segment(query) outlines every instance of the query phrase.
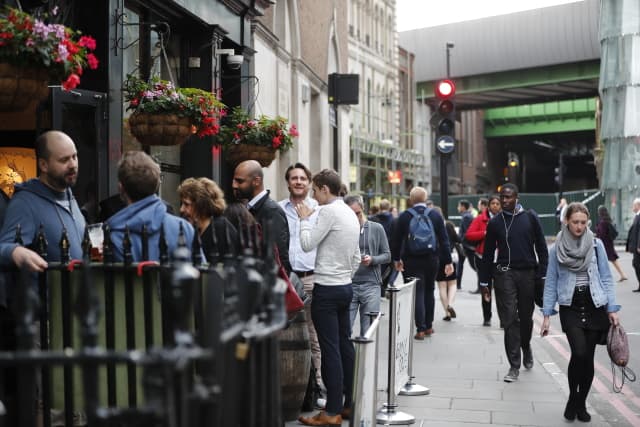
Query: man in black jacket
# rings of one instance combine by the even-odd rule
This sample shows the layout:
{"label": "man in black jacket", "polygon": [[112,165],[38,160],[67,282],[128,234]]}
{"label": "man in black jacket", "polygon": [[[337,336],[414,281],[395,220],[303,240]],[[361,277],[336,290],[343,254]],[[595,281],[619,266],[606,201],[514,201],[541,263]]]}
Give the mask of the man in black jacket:
{"label": "man in black jacket", "polygon": [[234,172],[232,186],[236,199],[240,200],[247,201],[247,207],[254,216],[257,222],[261,224],[263,228],[270,222],[269,232],[273,237],[278,249],[280,260],[288,275],[292,272],[288,254],[289,242],[289,230],[286,215],[277,202],[269,197],[269,190],[265,190],[263,180],[264,177],[261,165],[256,160],[248,160],[238,164]]}
{"label": "man in black jacket", "polygon": [[[490,278],[493,277],[497,308],[501,323],[504,328],[504,344],[510,368],[504,378],[504,382],[512,382],[518,379],[521,360],[527,370],[533,368],[533,357],[530,345],[533,325],[535,279],[545,276],[548,262],[548,252],[545,238],[538,217],[534,212],[525,210],[518,202],[518,188],[512,184],[504,184],[500,192],[502,212],[496,215],[488,222],[483,255],[479,268],[480,285],[484,298]],[[494,255],[497,248],[497,259],[494,264]]]}
{"label": "man in black jacket", "polygon": [[[443,217],[434,209],[428,209],[426,205],[427,191],[421,187],[415,187],[410,191],[409,200],[412,208],[405,211],[398,217],[397,222],[392,232],[392,242],[391,251],[395,269],[400,272],[405,272],[405,277],[414,277],[418,279],[415,292],[415,308],[414,315],[417,332],[414,338],[418,340],[422,340],[434,332],[432,327],[435,306],[434,295],[434,282],[438,268],[443,269],[447,276],[453,273],[454,269],[451,259],[451,251]],[[433,250],[417,252],[412,251],[408,242],[410,238],[410,224],[414,214],[421,217],[426,215],[431,222],[437,243]],[[439,265],[439,260],[443,260],[444,265]]]}
{"label": "man in black jacket", "polygon": [[634,269],[638,283],[638,287],[632,291],[635,292],[640,292],[640,198],[635,198],[632,207],[634,213],[634,217],[632,225],[629,230],[626,245],[626,251],[632,253],[633,256],[632,261],[632,265]]}

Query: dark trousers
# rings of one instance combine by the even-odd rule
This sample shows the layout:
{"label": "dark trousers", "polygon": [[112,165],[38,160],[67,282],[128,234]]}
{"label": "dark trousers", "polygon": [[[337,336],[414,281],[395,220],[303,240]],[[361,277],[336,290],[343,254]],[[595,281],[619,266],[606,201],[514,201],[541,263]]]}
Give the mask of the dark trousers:
{"label": "dark trousers", "polygon": [[417,331],[422,332],[432,328],[434,316],[435,301],[434,297],[435,281],[436,272],[439,267],[439,262],[437,254],[431,254],[418,257],[411,257],[404,260],[404,276],[408,278],[413,277],[417,278],[415,297],[415,322]]}
{"label": "dark trousers", "polygon": [[344,407],[351,407],[355,352],[353,344],[350,340],[351,332],[350,314],[349,310],[353,295],[351,284],[339,286],[328,286],[315,283],[313,291],[313,297],[311,305],[311,315],[318,337],[321,354],[321,375],[327,391],[326,412],[333,414],[339,414],[343,408],[343,393],[344,395]]}
{"label": "dark trousers", "polygon": [[633,254],[632,263],[632,265],[634,269],[638,283],[638,289],[640,289],[640,255],[636,250]]}
{"label": "dark trousers", "polygon": [[534,307],[534,287],[535,269],[520,270],[512,269],[505,272],[494,269],[494,287],[499,318],[504,328],[504,344],[507,357],[511,367],[519,369],[521,364],[521,349],[529,349],[532,334],[533,322],[532,318]]}
{"label": "dark trousers", "polygon": [[[492,316],[492,300],[493,280],[490,280],[488,284],[489,292],[489,298],[487,302],[483,295],[481,299],[481,304],[483,316],[483,321],[490,321]],[[477,272],[477,267],[481,261],[481,259],[478,255],[474,253],[472,257],[469,258],[469,262],[473,269],[473,270]],[[478,277],[477,285],[477,289],[480,289],[479,279]]]}
{"label": "dark trousers", "polygon": [[[456,266],[456,279],[457,289],[461,289],[461,284],[464,265],[465,261],[467,258],[464,253],[459,253],[458,258],[459,256],[459,260]],[[471,259],[469,259],[470,261],[471,263]]]}

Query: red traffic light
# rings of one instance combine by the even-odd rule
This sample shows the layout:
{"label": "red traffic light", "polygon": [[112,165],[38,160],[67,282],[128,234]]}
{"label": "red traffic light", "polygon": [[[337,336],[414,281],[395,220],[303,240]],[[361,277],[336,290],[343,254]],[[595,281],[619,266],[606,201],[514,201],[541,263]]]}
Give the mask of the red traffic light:
{"label": "red traffic light", "polygon": [[443,116],[447,116],[453,112],[454,108],[453,102],[450,100],[445,100],[441,101],[438,107],[438,113]]}
{"label": "red traffic light", "polygon": [[455,94],[455,84],[450,79],[446,79],[438,82],[435,87],[435,95],[440,99],[447,99],[451,97]]}

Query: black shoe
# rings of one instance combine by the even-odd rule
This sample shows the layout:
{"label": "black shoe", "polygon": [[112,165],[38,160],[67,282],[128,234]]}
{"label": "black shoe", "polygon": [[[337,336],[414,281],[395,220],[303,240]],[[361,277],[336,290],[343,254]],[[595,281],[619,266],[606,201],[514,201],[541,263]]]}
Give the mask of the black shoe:
{"label": "black shoe", "polygon": [[446,316],[441,320],[447,321],[451,321],[451,317],[450,316]]}
{"label": "black shoe", "polygon": [[491,321],[490,320],[486,320],[483,322],[483,326],[488,327],[492,326],[491,325]]}
{"label": "black shoe", "polygon": [[523,352],[523,364],[526,369],[530,369],[533,367],[534,363],[531,347],[522,350]]}
{"label": "black shoe", "polygon": [[587,412],[586,408],[576,409],[576,415],[578,420],[582,422],[590,422],[591,418],[591,415]]}
{"label": "black shoe", "polygon": [[572,421],[576,418],[576,410],[575,405],[571,398],[568,399],[565,409],[564,414],[565,419]]}
{"label": "black shoe", "polygon": [[455,318],[458,316],[453,308],[454,307],[449,306],[447,309],[448,313],[451,318]]}
{"label": "black shoe", "polygon": [[640,288],[639,288],[632,290],[632,292],[637,292],[635,293],[640,292]]}

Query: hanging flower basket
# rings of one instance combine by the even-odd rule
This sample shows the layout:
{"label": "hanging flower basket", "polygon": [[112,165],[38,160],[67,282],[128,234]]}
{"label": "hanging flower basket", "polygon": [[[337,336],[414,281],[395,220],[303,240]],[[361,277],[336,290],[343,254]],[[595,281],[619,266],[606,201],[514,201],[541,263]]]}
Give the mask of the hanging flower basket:
{"label": "hanging flower basket", "polygon": [[192,127],[191,120],[187,117],[181,117],[175,114],[158,114],[139,112],[135,112],[129,119],[129,124],[130,130],[134,137],[143,145],[160,145],[165,146],[180,145],[184,143],[192,133]]}
{"label": "hanging flower basket", "polygon": [[248,144],[237,144],[233,145],[230,145],[225,149],[227,162],[235,166],[241,162],[247,160],[255,160],[259,162],[262,167],[267,167],[272,163],[275,158],[277,150],[270,147]]}
{"label": "hanging flower basket", "polygon": [[46,70],[42,69],[25,69],[6,63],[0,63],[0,111],[22,111],[35,100],[38,101],[44,98],[48,95],[48,74]]}
{"label": "hanging flower basket", "polygon": [[255,119],[250,117],[248,113],[240,107],[235,107],[223,120],[223,124],[215,141],[216,145],[223,147],[226,154],[227,163],[235,165],[245,160],[256,160],[264,167],[269,166],[275,158],[277,152],[287,152],[293,145],[293,139],[299,135],[295,125],[289,126],[287,120],[280,116],[272,118],[262,115]]}
{"label": "hanging flower basket", "polygon": [[34,101],[38,101],[47,96],[49,80],[58,81],[64,90],[71,90],[77,86],[85,68],[96,69],[100,63],[93,52],[96,48],[96,41],[92,37],[83,35],[78,32],[60,24],[48,23],[51,18],[55,20],[56,7],[51,16],[41,12],[34,16],[20,10],[6,6],[0,10],[0,111],[21,111]]}

